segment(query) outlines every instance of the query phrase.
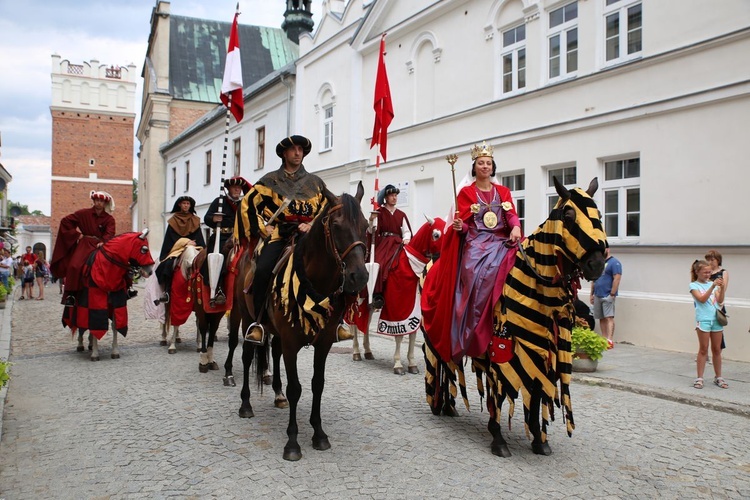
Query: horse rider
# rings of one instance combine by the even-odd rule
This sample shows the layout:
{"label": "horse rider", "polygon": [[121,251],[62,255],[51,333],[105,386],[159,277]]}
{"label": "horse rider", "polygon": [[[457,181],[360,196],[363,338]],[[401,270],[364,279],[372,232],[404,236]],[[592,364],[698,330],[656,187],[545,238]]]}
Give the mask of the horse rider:
{"label": "horse rider", "polygon": [[274,266],[289,241],[295,234],[308,232],[314,219],[322,212],[328,202],[325,196],[325,184],[319,177],[306,171],[302,163],[304,158],[311,150],[312,146],[310,140],[300,134],[285,138],[278,143],[275,153],[283,160],[280,168],[263,176],[242,200],[241,213],[246,238],[257,237],[264,240],[260,252],[256,257],[256,268],[252,284],[254,309],[256,316],[255,321],[248,329],[245,339],[260,345],[264,340],[264,332],[261,321]]}
{"label": "horse rider", "polygon": [[[218,286],[215,296],[212,301],[216,305],[223,305],[226,301],[226,296],[221,287],[225,277],[229,262],[230,248],[225,248],[227,242],[231,239],[235,224],[236,213],[241,203],[243,195],[247,194],[251,187],[248,181],[238,175],[224,181],[224,187],[227,193],[214,199],[204,217],[204,223],[214,230],[209,239],[207,249],[210,254],[214,251],[217,230],[220,235],[219,245],[220,251],[224,258],[224,264],[219,275]],[[207,260],[203,267],[207,270]],[[223,210],[219,212],[220,202]]]}
{"label": "horse rider", "polygon": [[[382,309],[384,302],[383,292],[390,268],[399,250],[410,242],[412,234],[411,229],[406,213],[396,208],[400,191],[397,187],[389,184],[384,188],[382,196],[378,201],[380,207],[369,216],[370,225],[368,232],[375,243],[374,260],[380,265],[371,303],[375,309]],[[373,222],[377,219],[377,224],[373,227]]]}
{"label": "horse rider", "polygon": [[114,237],[116,224],[114,218],[111,214],[115,206],[112,196],[105,191],[90,191],[90,198],[93,203],[92,207],[80,210],[68,215],[61,220],[50,265],[51,271],[55,276],[66,278],[62,302],[67,307],[73,307],[75,303],[75,296],[83,287],[83,268],[88,258],[92,252]]}
{"label": "horse rider", "polygon": [[200,226],[201,222],[195,211],[195,200],[189,196],[181,196],[176,200],[171,212],[173,216],[169,218],[159,258],[159,264],[155,272],[158,281],[162,288],[162,295],[157,301],[162,302],[168,302],[174,268],[174,259],[167,259],[178,240],[184,238],[191,240],[198,246],[205,247],[203,234]]}

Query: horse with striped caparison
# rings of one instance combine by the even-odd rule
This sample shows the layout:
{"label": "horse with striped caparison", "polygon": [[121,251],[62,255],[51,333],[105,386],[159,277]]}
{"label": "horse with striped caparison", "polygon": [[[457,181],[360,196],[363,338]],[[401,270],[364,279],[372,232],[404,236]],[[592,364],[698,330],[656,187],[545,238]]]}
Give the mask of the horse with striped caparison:
{"label": "horse with striped caparison", "polygon": [[[490,419],[487,427],[493,437],[490,450],[497,456],[508,457],[510,452],[501,431],[501,405],[506,398],[509,402],[509,421],[512,416],[516,399],[520,393],[523,399],[525,427],[532,438],[532,449],[535,454],[549,455],[551,450],[547,441],[547,427],[550,420],[554,420],[554,407],[563,405],[567,431],[571,435],[574,425],[569,387],[572,367],[571,332],[574,321],[574,301],[581,277],[591,281],[597,279],[604,270],[604,252],[606,241],[599,210],[592,198],[599,186],[595,177],[585,191],[579,188],[568,190],[554,177],[555,187],[560,199],[548,218],[519,246],[513,267],[507,276],[501,299],[495,306],[493,320],[495,333],[485,355],[472,360],[480,396],[485,397]],[[468,407],[462,366],[441,360],[426,338],[425,347],[427,401],[435,414],[455,415],[456,373],[464,402]]]}

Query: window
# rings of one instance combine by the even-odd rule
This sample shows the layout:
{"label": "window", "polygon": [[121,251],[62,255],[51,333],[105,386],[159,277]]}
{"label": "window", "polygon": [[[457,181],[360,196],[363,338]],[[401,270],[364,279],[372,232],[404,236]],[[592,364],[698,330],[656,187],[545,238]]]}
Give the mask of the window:
{"label": "window", "polygon": [[172,171],[172,196],[176,196],[176,186],[177,168],[173,166]]}
{"label": "window", "polygon": [[190,162],[189,160],[185,162],[185,187],[184,191],[188,193],[190,186]]}
{"label": "window", "polygon": [[623,62],[639,56],[642,50],[642,4],[624,0],[607,0],[605,10],[605,59],[607,64]]}
{"label": "window", "polygon": [[632,238],[640,236],[640,157],[632,157],[624,159],[604,162],[604,181],[602,190],[604,199],[603,210],[603,216],[604,228],[609,238]]}
{"label": "window", "polygon": [[241,154],[241,139],[239,138],[233,141],[233,154],[234,158],[233,171],[233,176],[240,176]]}
{"label": "window", "polygon": [[323,150],[329,150],[333,148],[334,133],[333,112],[333,105],[330,105],[323,108],[324,112],[323,127]]}
{"label": "window", "polygon": [[578,61],[577,2],[574,2],[549,12],[549,36],[548,40],[549,60],[549,79],[555,79],[577,71]]}
{"label": "window", "polygon": [[516,91],[525,88],[526,53],[525,42],[525,25],[519,26],[503,32],[502,73],[502,86],[504,94]]}
{"label": "window", "polygon": [[501,176],[501,184],[509,189],[511,193],[521,225],[522,232],[525,234],[525,174],[521,173],[522,174],[512,174]]}
{"label": "window", "polygon": [[261,127],[256,130],[257,146],[257,154],[256,165],[255,169],[259,170],[264,168],[265,156],[265,127]]}
{"label": "window", "polygon": [[559,196],[556,191],[553,178],[556,177],[558,181],[564,184],[566,188],[573,188],[577,182],[577,169],[575,165],[571,166],[568,166],[552,168],[548,170],[547,201],[548,199],[548,212],[552,211],[559,199]]}
{"label": "window", "polygon": [[211,182],[212,158],[212,151],[205,151],[205,168],[204,181],[204,185],[209,185]]}

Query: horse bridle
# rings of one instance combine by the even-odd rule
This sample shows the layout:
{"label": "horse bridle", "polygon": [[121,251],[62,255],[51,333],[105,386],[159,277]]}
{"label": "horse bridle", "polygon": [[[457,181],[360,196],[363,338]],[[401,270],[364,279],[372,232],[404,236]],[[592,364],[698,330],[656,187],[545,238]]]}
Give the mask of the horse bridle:
{"label": "horse bridle", "polygon": [[129,272],[133,272],[134,273],[138,272],[141,268],[139,264],[133,265],[129,263],[124,263],[119,261],[113,257],[105,251],[103,246],[96,249],[101,252],[104,257],[110,262],[116,266],[121,268]]}
{"label": "horse bridle", "polygon": [[327,246],[330,246],[337,265],[340,269],[342,279],[341,284],[334,294],[337,295],[343,292],[346,268],[346,264],[344,260],[352,250],[359,246],[362,246],[366,252],[367,246],[363,241],[359,240],[353,242],[340,254],[333,238],[333,234],[330,228],[330,218],[331,214],[343,208],[343,204],[339,204],[330,208],[323,221],[323,225]]}

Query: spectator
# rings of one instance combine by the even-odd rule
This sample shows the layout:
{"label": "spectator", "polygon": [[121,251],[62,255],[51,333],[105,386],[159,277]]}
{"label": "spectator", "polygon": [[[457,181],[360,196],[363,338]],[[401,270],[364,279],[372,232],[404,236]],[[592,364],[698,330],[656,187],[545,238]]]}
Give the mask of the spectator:
{"label": "spectator", "polygon": [[3,248],[1,253],[2,257],[0,261],[0,280],[6,289],[10,293],[8,281],[10,275],[14,268],[14,262],[7,248]]}
{"label": "spectator", "polygon": [[42,251],[41,250],[37,252],[37,258],[34,265],[34,273],[39,292],[36,300],[44,300],[44,289],[45,285],[44,281],[48,274],[47,263],[45,259]]}
{"label": "spectator", "polygon": [[617,296],[621,279],[622,271],[622,266],[620,261],[615,257],[611,256],[611,251],[608,244],[605,250],[605,269],[601,276],[593,283],[590,295],[590,300],[594,307],[594,315],[595,319],[600,321],[600,325],[603,336],[607,339],[608,345],[608,349],[612,349],[614,345],[613,339],[615,327],[615,300]]}
{"label": "spectator", "polygon": [[20,298],[22,300],[25,298],[31,300],[32,298],[33,287],[34,277],[34,269],[32,265],[26,262],[23,269],[23,285],[22,294]]}
{"label": "spectator", "polygon": [[694,383],[694,388],[702,390],[704,383],[703,377],[708,355],[709,342],[710,342],[715,375],[714,384],[723,389],[727,389],[728,385],[722,376],[721,340],[723,335],[723,328],[716,319],[716,311],[724,299],[724,282],[722,277],[710,282],[711,266],[705,260],[696,260],[691,267],[691,275],[690,292],[694,300],[696,327],[696,331],[699,342],[699,349],[697,359],[697,377]]}
{"label": "spectator", "polygon": [[[723,278],[723,284],[724,300],[726,300],[726,293],[728,288],[729,278],[729,274],[722,266],[722,255],[716,250],[710,250],[705,256],[705,260],[710,264],[712,274],[709,279],[713,282],[718,278]],[[726,349],[725,339],[724,335],[722,335],[721,348]],[[726,314],[726,310],[724,304],[720,304],[722,312]]]}

